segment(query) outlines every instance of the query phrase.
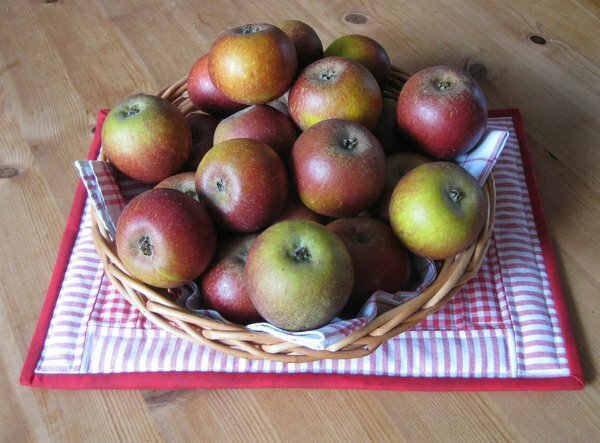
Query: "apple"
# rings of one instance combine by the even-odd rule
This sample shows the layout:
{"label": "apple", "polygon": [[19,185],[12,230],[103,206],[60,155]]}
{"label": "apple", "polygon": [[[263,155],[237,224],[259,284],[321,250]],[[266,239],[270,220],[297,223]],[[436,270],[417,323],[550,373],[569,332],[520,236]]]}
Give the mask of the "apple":
{"label": "apple", "polygon": [[298,71],[300,71],[313,62],[319,59],[323,56],[323,45],[318,35],[312,27],[302,21],[296,20],[285,20],[276,25],[290,38],[296,49],[298,64]]}
{"label": "apple", "polygon": [[353,287],[354,271],[350,255],[343,243],[335,234],[320,224],[305,220],[289,220],[274,224],[261,233],[252,245],[248,253],[245,271],[245,277],[252,303],[263,317],[272,324],[285,330],[296,331],[310,330],[323,326],[340,313],[347,302]]}
{"label": "apple", "polygon": [[484,94],[478,84],[465,72],[449,66],[434,66],[420,71],[410,77],[401,90],[397,106],[397,120],[399,131],[423,153],[437,159],[447,160],[469,151],[480,141],[485,131],[487,120],[487,104]]}
{"label": "apple", "polygon": [[196,171],[201,160],[206,153],[213,145],[214,132],[220,120],[211,115],[195,112],[186,116],[190,126],[192,134],[192,146],[191,153],[183,169],[187,171]]}
{"label": "apple", "polygon": [[208,72],[208,54],[205,54],[197,60],[189,72],[187,82],[187,89],[190,101],[200,110],[217,117],[224,117],[232,114],[246,107],[246,105],[241,103],[236,102],[230,99],[213,84]]}
{"label": "apple", "polygon": [[209,211],[219,226],[229,231],[243,233],[253,232],[265,227],[277,217],[285,205],[288,192],[288,179],[285,167],[279,155],[267,145],[259,141],[251,139],[233,139],[219,143],[209,150],[202,160],[196,173],[196,189],[201,201],[205,202]]}
{"label": "apple", "polygon": [[298,136],[298,131],[292,120],[287,116],[273,107],[266,105],[253,105],[236,113],[220,122],[217,127],[214,134],[214,145],[224,141],[237,138],[249,138],[258,140],[268,145],[276,151],[284,160],[288,158],[290,152],[295,141]]}
{"label": "apple", "polygon": [[399,180],[410,170],[422,164],[433,161],[429,158],[417,152],[407,151],[390,155],[386,157],[386,167],[384,188],[382,193],[370,211],[373,216],[385,222],[389,222],[389,203],[394,189]]}
{"label": "apple", "polygon": [[377,82],[371,73],[361,65],[343,57],[326,57],[316,61],[304,69],[300,74],[289,92],[288,103],[290,115],[298,126],[304,130],[323,120],[336,118],[355,121],[365,126],[370,130],[374,128],[379,120],[382,109],[382,94]]}
{"label": "apple", "polygon": [[118,256],[127,270],[136,278],[149,285],[161,288],[171,288],[180,286],[195,279],[208,267],[215,253],[217,241],[216,232],[211,218],[202,205],[177,190],[164,188],[146,191],[133,198],[125,207],[118,220],[116,231],[116,244]]}
{"label": "apple", "polygon": [[349,301],[344,309],[345,313],[352,317],[356,315],[370,296],[378,290],[394,293],[398,291],[407,289],[412,275],[412,265],[409,253],[397,240],[389,225],[374,219],[366,217],[340,218],[327,225],[345,244],[352,258],[355,272],[354,286]]}
{"label": "apple", "polygon": [[333,217],[355,216],[373,204],[382,192],[385,176],[385,155],[380,144],[372,133],[362,125],[348,120],[332,119],[319,122],[302,133],[295,143],[290,156],[290,172],[300,199],[310,209],[320,214]]}
{"label": "apple", "polygon": [[165,179],[153,187],[156,189],[165,188],[177,190],[191,197],[197,201],[199,200],[195,187],[195,172],[188,171],[173,175]]}
{"label": "apple", "polygon": [[397,184],[391,197],[389,210],[391,227],[399,240],[414,254],[427,258],[437,260],[450,258],[462,252],[475,241],[483,226],[485,220],[484,211],[484,198],[482,190],[473,176],[459,165],[445,160],[423,164],[409,171]]}
{"label": "apple", "polygon": [[189,158],[191,150],[191,132],[189,124],[181,112],[170,101],[154,96],[141,94],[128,97],[111,109],[104,122],[101,135],[103,151],[111,164],[128,177],[144,183],[157,183],[178,171]]}
{"label": "apple", "polygon": [[240,324],[248,324],[263,320],[251,302],[244,277],[246,258],[251,245],[256,238],[258,234],[245,234],[247,235],[229,237],[219,243],[214,259],[210,266],[202,275],[200,279],[200,286],[206,307],[217,311],[228,320]]}
{"label": "apple", "polygon": [[366,36],[362,35],[353,34],[342,36],[333,41],[327,48],[324,53],[325,57],[332,56],[339,56],[348,58],[362,65],[370,71],[382,89],[386,85],[391,73],[391,64],[389,56],[383,47],[376,41]]}
{"label": "apple", "polygon": [[286,220],[293,220],[300,219],[313,221],[322,224],[326,223],[328,218],[311,210],[301,202],[296,193],[290,190],[286,204],[280,214],[273,223]]}
{"label": "apple", "polygon": [[229,98],[234,101],[247,104],[264,104],[277,98],[288,90],[295,76],[297,67],[297,57],[294,45],[287,35],[280,29],[270,24],[261,23],[259,24],[249,24],[227,30],[216,39],[209,52],[208,59],[208,70],[213,83]]}

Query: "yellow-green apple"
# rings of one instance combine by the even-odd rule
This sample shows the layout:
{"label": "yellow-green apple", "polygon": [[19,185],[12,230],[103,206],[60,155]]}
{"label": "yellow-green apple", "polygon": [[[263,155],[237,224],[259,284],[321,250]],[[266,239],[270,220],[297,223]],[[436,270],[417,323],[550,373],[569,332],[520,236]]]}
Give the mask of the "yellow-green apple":
{"label": "yellow-green apple", "polygon": [[188,159],[191,151],[191,131],[188,122],[180,111],[170,101],[154,96],[141,94],[128,97],[111,109],[103,125],[101,135],[103,152],[111,163],[126,176],[145,183],[157,183],[178,171]]}
{"label": "yellow-green apple", "polygon": [[443,160],[451,159],[472,149],[481,139],[485,131],[487,120],[487,103],[483,92],[477,83],[464,71],[448,66],[434,66],[420,71],[409,78],[400,92],[397,107],[397,121],[400,132],[426,155]]}
{"label": "yellow-green apple", "polygon": [[264,104],[277,98],[288,90],[295,76],[297,67],[297,57],[294,45],[287,35],[280,29],[270,24],[261,23],[245,25],[227,30],[215,40],[209,52],[208,59],[208,69],[210,77],[217,88],[233,101],[248,104]]}
{"label": "yellow-green apple", "polygon": [[383,47],[376,41],[364,35],[351,34],[342,36],[333,41],[327,48],[324,53],[325,57],[332,56],[339,56],[346,57],[361,64],[371,72],[382,89],[389,79],[391,72],[391,64],[389,56]]}
{"label": "yellow-green apple", "polygon": [[293,331],[309,330],[323,326],[340,313],[347,302],[353,286],[354,271],[350,254],[342,241],[331,231],[324,226],[314,222],[305,220],[289,220],[274,224],[261,233],[252,245],[248,253],[245,271],[245,277],[252,302],[262,317],[272,324],[283,329]]}
{"label": "yellow-green apple", "polygon": [[340,119],[331,119],[319,122],[302,133],[295,143],[290,156],[290,173],[301,201],[310,209],[320,214],[333,217],[344,217],[357,215],[373,204],[382,192],[385,176],[385,155],[380,144],[371,132],[359,123]]}
{"label": "yellow-green apple", "polygon": [[282,159],[286,160],[298,135],[298,131],[292,120],[287,116],[273,107],[266,105],[253,105],[234,114],[222,120],[218,125],[214,134],[214,145],[224,141],[237,138],[249,138],[261,141],[273,148],[280,155]]}
{"label": "yellow-green apple", "polygon": [[214,132],[220,121],[219,119],[211,115],[195,112],[186,116],[190,126],[192,134],[192,146],[191,153],[183,169],[187,171],[196,171],[201,160],[206,153],[213,145]]}
{"label": "yellow-green apple", "polygon": [[409,253],[397,240],[389,225],[377,220],[366,217],[353,217],[351,218],[340,218],[327,225],[345,244],[352,258],[355,271],[354,287],[347,305],[344,309],[344,313],[351,317],[355,316],[370,296],[379,289],[391,293],[407,289],[412,275],[412,263]]}
{"label": "yellow-green apple", "polygon": [[288,192],[288,178],[284,163],[276,152],[267,145],[259,141],[245,138],[228,140],[215,145],[203,158],[196,173],[196,189],[201,201],[205,203],[218,226],[233,232],[246,233],[253,232],[265,227],[279,215],[285,204]]}
{"label": "yellow-green apple", "polygon": [[208,72],[208,53],[198,59],[189,72],[187,82],[187,89],[190,100],[196,107],[202,111],[217,117],[224,117],[243,109],[247,105],[236,102],[230,99],[214,85]]}
{"label": "yellow-green apple", "polygon": [[370,130],[374,128],[379,120],[382,109],[382,94],[377,82],[371,73],[361,65],[349,59],[342,57],[326,57],[318,60],[305,68],[300,74],[289,92],[288,103],[290,115],[298,126],[303,130],[323,120],[336,118],[354,121],[362,124]]}
{"label": "yellow-green apple", "polygon": [[431,259],[446,259],[461,253],[475,241],[483,226],[485,220],[484,211],[484,198],[482,190],[475,179],[461,166],[451,162],[441,161],[426,163],[411,170],[397,183],[391,198],[389,211],[391,227],[399,240],[414,254]]}
{"label": "yellow-green apple", "polygon": [[178,287],[195,279],[207,268],[215,253],[217,238],[213,222],[208,213],[200,203],[176,190],[163,188],[146,191],[133,198],[126,206],[118,219],[116,231],[116,243],[118,256],[128,271],[139,280],[149,285],[162,288]]}
{"label": "yellow-green apple", "polygon": [[244,272],[248,250],[258,234],[248,234],[244,235],[228,237],[220,241],[213,261],[207,270],[202,275],[199,281],[203,299],[206,307],[217,311],[228,320],[240,324],[247,324],[260,321],[261,317],[251,302],[244,277]]}
{"label": "yellow-green apple", "polygon": [[277,27],[287,34],[294,45],[296,50],[298,63],[298,71],[300,71],[313,62],[319,59],[323,56],[323,45],[318,35],[312,27],[302,21],[296,20],[286,20],[277,24]]}
{"label": "yellow-green apple", "polygon": [[389,223],[389,203],[394,189],[399,180],[410,170],[422,164],[433,161],[431,159],[419,153],[410,151],[406,151],[386,156],[386,167],[384,189],[380,196],[369,212],[376,218]]}
{"label": "yellow-green apple", "polygon": [[195,172],[189,171],[176,174],[165,179],[160,182],[153,187],[156,189],[165,188],[174,189],[179,191],[191,197],[197,201],[199,200],[195,187]]}

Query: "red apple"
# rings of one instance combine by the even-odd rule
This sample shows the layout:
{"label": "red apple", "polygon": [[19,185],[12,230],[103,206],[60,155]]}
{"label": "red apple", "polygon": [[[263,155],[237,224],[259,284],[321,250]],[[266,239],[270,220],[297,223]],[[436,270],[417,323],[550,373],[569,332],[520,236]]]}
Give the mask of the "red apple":
{"label": "red apple", "polygon": [[463,167],[451,162],[431,162],[419,166],[411,170],[398,182],[391,197],[389,213],[392,229],[399,240],[414,254],[431,259],[446,259],[461,253],[474,242],[482,229],[485,220],[483,192],[476,180]]}
{"label": "red apple", "polygon": [[209,52],[208,59],[208,70],[213,83],[228,97],[234,101],[247,104],[264,104],[277,98],[288,90],[296,74],[297,60],[295,47],[287,35],[280,29],[271,24],[249,24],[231,29],[225,32],[215,40]]}
{"label": "red apple", "polygon": [[381,146],[372,133],[362,125],[348,120],[333,119],[323,121],[311,127],[301,134],[294,145],[290,157],[290,168],[299,197],[306,206],[319,214],[335,217],[354,216],[365,210],[377,200],[383,188],[385,175],[385,155]]}
{"label": "red apple", "polygon": [[136,196],[125,207],[118,220],[116,231],[116,244],[118,256],[128,271],[139,280],[149,285],[162,288],[178,287],[195,279],[205,270],[213,258],[216,247],[216,234],[212,220],[202,205],[175,189],[152,189]]}
{"label": "red apple", "polygon": [[169,177],[155,185],[155,189],[165,188],[177,190],[191,197],[197,201],[199,200],[195,187],[195,172],[188,171],[190,172],[183,172]]}
{"label": "red apple", "polygon": [[230,237],[223,240],[219,243],[215,257],[211,265],[201,276],[200,283],[204,302],[207,308],[218,311],[222,316],[231,321],[240,324],[247,324],[261,321],[261,317],[251,302],[244,277],[244,272],[247,254],[257,234],[246,234],[248,235]]}
{"label": "red apple", "polygon": [[333,41],[327,48],[324,53],[325,57],[332,56],[339,56],[348,58],[362,65],[372,73],[379,85],[383,88],[389,79],[391,72],[391,64],[389,56],[383,47],[376,41],[364,35],[351,34],[342,36]]}
{"label": "red apple", "polygon": [[378,290],[394,293],[398,291],[407,289],[410,282],[412,271],[412,265],[410,257],[406,249],[396,239],[389,225],[368,217],[340,218],[327,225],[345,244],[352,258],[355,272],[354,287],[347,305],[343,311],[350,316],[355,316],[370,296]]}
{"label": "red apple", "polygon": [[262,142],[273,148],[282,158],[286,160],[298,135],[298,130],[290,118],[271,106],[265,105],[253,105],[221,121],[217,127],[214,134],[214,145],[224,141],[237,138],[251,138]]}
{"label": "red apple", "polygon": [[314,222],[303,220],[289,220],[272,225],[260,234],[251,247],[247,258],[245,277],[252,302],[260,314],[270,323],[283,329],[293,331],[310,330],[324,325],[341,312],[351,293],[354,277],[352,261],[347,249],[339,238],[324,226]]}
{"label": "red apple", "polygon": [[487,120],[487,103],[483,92],[476,82],[465,72],[448,66],[435,66],[420,71],[410,77],[401,90],[397,106],[397,121],[399,129],[415,146],[425,154],[438,159],[451,159],[472,149],[481,139],[485,131]]}
{"label": "red apple", "polygon": [[299,219],[304,220],[308,220],[323,224],[327,222],[328,218],[313,211],[303,204],[295,193],[290,190],[286,204],[274,223],[286,220],[295,220]]}
{"label": "red apple", "polygon": [[200,110],[217,117],[224,117],[243,109],[247,105],[236,102],[230,99],[213,84],[208,72],[208,53],[198,59],[188,74],[187,85],[188,94],[191,102]]}
{"label": "red apple", "polygon": [[298,63],[298,71],[300,71],[313,62],[319,59],[323,56],[323,45],[318,35],[312,27],[302,21],[296,20],[285,20],[276,26],[286,33],[294,45],[296,50]]}
{"label": "red apple", "polygon": [[384,189],[382,193],[370,211],[373,216],[385,222],[389,222],[389,203],[395,187],[399,180],[410,170],[422,164],[433,161],[432,160],[416,152],[407,151],[391,155],[386,157],[386,167]]}
{"label": "red apple", "polygon": [[189,171],[196,171],[201,160],[206,153],[213,145],[214,132],[220,120],[210,115],[197,112],[195,112],[186,116],[191,128],[192,136],[192,148],[190,156],[183,169]]}
{"label": "red apple", "polygon": [[111,163],[120,171],[127,176],[144,183],[157,183],[175,173],[184,165],[190,155],[191,149],[191,132],[188,122],[180,111],[167,100],[152,95],[134,95],[123,100],[110,111],[104,122],[101,135],[103,152]]}
{"label": "red apple", "polygon": [[196,188],[201,201],[205,202],[218,225],[229,231],[238,232],[253,232],[265,227],[276,218],[285,205],[288,192],[288,180],[285,167],[281,159],[275,151],[267,145],[259,141],[250,139],[231,139],[215,145],[205,156],[201,162],[196,173]]}
{"label": "red apple", "polygon": [[310,65],[301,73],[289,92],[288,105],[291,117],[301,129],[305,130],[316,123],[328,119],[346,119],[360,123],[371,130],[375,127],[380,117],[382,109],[382,94],[377,82],[370,72],[361,65],[346,58],[340,57],[327,57],[316,61]]}

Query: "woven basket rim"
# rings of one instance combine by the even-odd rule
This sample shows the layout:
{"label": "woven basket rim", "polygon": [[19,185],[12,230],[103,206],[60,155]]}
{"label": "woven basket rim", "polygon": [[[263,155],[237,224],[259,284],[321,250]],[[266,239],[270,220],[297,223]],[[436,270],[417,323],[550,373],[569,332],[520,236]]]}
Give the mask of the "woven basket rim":
{"label": "woven basket rim", "polygon": [[[495,182],[491,173],[483,187],[485,202],[485,223],[476,241],[462,253],[443,261],[438,262],[440,266],[436,280],[418,296],[378,316],[363,328],[324,350],[316,350],[298,345],[264,332],[253,332],[241,325],[230,324],[198,315],[179,306],[166,292],[146,285],[129,274],[117,255],[115,246],[108,233],[98,221],[96,211],[92,209],[92,237],[99,257],[109,279],[120,294],[150,321],[160,328],[176,336],[240,358],[268,360],[287,363],[300,363],[328,359],[344,359],[364,357],[372,353],[387,340],[411,328],[432,313],[443,307],[478,271],[486,253],[495,218]],[[185,114],[197,111],[189,99],[186,88],[186,77],[161,90],[157,95],[171,101]],[[395,99],[409,75],[396,67],[392,67],[392,77],[383,91],[383,96]],[[105,159],[102,153],[100,159]]]}

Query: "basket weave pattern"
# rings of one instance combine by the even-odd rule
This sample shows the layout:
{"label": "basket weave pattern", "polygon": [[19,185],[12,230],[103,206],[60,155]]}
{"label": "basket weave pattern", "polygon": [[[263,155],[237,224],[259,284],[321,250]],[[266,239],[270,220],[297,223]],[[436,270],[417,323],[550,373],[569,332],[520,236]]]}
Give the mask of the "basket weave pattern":
{"label": "basket weave pattern", "polygon": [[[182,308],[176,304],[173,297],[165,292],[148,286],[130,275],[116,254],[116,247],[97,219],[96,213],[92,209],[92,232],[95,245],[107,275],[120,293],[147,318],[159,327],[177,336],[237,357],[252,359],[263,359],[291,363],[307,362],[324,359],[342,359],[363,357],[373,352],[385,341],[411,328],[432,313],[441,308],[477,273],[485,256],[495,217],[495,186],[491,174],[484,187],[486,222],[476,241],[467,250],[456,256],[439,263],[438,275],[435,281],[418,296],[380,315],[365,327],[325,350],[321,351],[299,346],[266,333],[253,332],[242,326],[229,324],[197,315]],[[173,103],[186,115],[196,110],[187,95],[185,77],[157,94]],[[384,97],[395,99],[409,75],[394,67],[391,78],[383,92]]]}

